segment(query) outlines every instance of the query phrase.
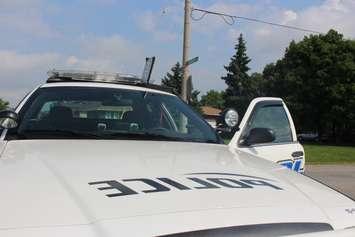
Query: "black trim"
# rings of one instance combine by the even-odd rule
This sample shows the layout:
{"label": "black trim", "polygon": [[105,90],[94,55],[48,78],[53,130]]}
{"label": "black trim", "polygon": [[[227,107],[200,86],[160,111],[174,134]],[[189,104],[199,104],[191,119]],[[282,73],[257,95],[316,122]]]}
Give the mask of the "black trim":
{"label": "black trim", "polygon": [[297,141],[293,141],[295,142],[287,142],[271,143],[264,143],[256,144],[249,146],[240,146],[238,147],[243,147],[243,148],[247,147],[249,148],[258,147],[269,146],[282,145],[295,144],[299,144],[299,142]]}
{"label": "black trim", "polygon": [[291,156],[295,158],[302,157],[304,156],[304,152],[302,151],[296,151],[292,153]]}
{"label": "black trim", "polygon": [[8,118],[13,120],[18,121],[18,115],[15,111],[11,110],[2,110],[4,111],[0,111],[0,118]]}
{"label": "black trim", "polygon": [[289,161],[296,162],[294,161],[302,160],[305,158],[303,157],[298,157],[300,158],[292,159],[293,158],[287,159],[279,160],[274,163],[277,163],[278,164],[282,162]]}
{"label": "black trim", "polygon": [[330,231],[334,230],[330,224],[326,223],[278,223],[260,224],[250,225],[236,226],[220,228],[200,230],[188,232],[178,233],[160,236],[158,237],[207,237],[214,236],[218,237],[221,236],[230,237],[234,236],[243,237],[276,237],[280,236],[302,234],[318,232],[323,231]]}
{"label": "black trim", "polygon": [[[21,104],[25,101],[26,97],[27,99],[29,95],[33,92],[35,91],[32,91],[34,90],[30,91],[27,93],[26,94],[17,105],[15,108],[15,111],[17,111],[17,110]],[[37,87],[36,91],[38,89]]]}
{"label": "black trim", "polygon": [[172,88],[164,86],[153,84],[149,84],[142,82],[133,81],[131,82],[127,81],[111,82],[100,81],[86,80],[65,79],[60,80],[62,81],[47,81],[48,84],[57,83],[68,83],[72,82],[79,83],[81,82],[86,83],[90,82],[91,83],[98,83],[111,84],[128,85],[140,87],[144,88],[153,89],[165,92],[172,93],[174,93],[173,92]]}

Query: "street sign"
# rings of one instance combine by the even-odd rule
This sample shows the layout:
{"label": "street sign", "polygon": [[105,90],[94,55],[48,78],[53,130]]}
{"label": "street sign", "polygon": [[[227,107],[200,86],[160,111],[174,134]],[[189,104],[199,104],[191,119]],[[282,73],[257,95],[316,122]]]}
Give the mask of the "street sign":
{"label": "street sign", "polygon": [[199,59],[198,55],[197,57],[195,57],[187,61],[185,65],[186,66],[190,65],[198,61]]}

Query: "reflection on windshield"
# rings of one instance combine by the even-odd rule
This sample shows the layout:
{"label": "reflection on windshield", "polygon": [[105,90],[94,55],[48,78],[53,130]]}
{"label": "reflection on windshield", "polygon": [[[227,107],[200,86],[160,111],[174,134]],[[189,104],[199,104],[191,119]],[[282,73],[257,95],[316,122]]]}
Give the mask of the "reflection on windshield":
{"label": "reflection on windshield", "polygon": [[218,137],[212,129],[183,102],[174,96],[156,93],[123,89],[82,87],[53,87],[51,88],[42,88],[33,94],[20,113],[22,120],[17,132],[19,138],[29,139],[44,138],[52,139],[61,138],[110,139],[166,140],[171,141],[181,141],[219,143]]}

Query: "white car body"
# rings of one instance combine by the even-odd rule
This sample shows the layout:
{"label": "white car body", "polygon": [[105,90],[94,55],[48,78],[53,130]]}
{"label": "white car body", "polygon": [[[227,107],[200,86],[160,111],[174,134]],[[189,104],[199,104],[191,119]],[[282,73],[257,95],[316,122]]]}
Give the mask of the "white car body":
{"label": "white car body", "polygon": [[[5,140],[5,130],[0,140],[0,187],[2,187],[0,202],[0,237],[56,237],[71,236],[75,237],[160,236],[203,230],[243,226],[275,224],[318,224],[325,225],[334,230],[316,233],[308,236],[355,236],[355,230],[350,228],[355,226],[355,201],[309,178],[254,155],[244,149],[238,149],[232,145],[238,138],[233,139],[230,145],[159,141],[105,140]],[[61,86],[85,86],[122,88],[163,93],[159,91],[129,86],[98,83],[61,83]],[[43,86],[57,86],[54,82]],[[26,99],[16,110],[21,109]]]}
{"label": "white car body", "polygon": [[[239,130],[235,134],[229,144],[231,148],[246,152],[263,158],[278,163],[298,172],[303,173],[305,165],[305,160],[304,149],[297,139],[296,129],[295,128],[292,117],[285,103],[281,98],[264,97],[260,97],[254,99],[250,104],[241,121],[239,126]],[[279,104],[280,108],[284,111],[285,117],[288,121],[291,137],[288,142],[270,143],[262,144],[258,144],[250,146],[244,146],[239,143],[242,138],[242,134],[246,132],[248,125],[254,114],[256,114],[262,103],[266,104],[267,106],[275,104]],[[267,121],[264,125],[267,127],[268,126]],[[274,121],[268,121],[270,124]]]}

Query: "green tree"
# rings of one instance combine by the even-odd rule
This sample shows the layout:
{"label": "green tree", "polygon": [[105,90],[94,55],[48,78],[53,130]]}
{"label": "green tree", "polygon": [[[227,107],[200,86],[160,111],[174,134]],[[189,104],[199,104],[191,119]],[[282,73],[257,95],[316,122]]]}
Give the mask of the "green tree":
{"label": "green tree", "polygon": [[168,72],[164,77],[162,80],[162,85],[163,85],[172,89],[172,92],[176,95],[181,95],[181,85],[183,76],[183,72],[182,67],[178,61],[171,69],[171,72]]}
{"label": "green tree", "polygon": [[355,40],[344,39],[343,35],[331,29],[327,34],[306,36],[302,41],[296,43],[292,41],[286,50],[284,57],[274,64],[270,64],[266,66],[263,72],[263,76],[265,80],[265,89],[266,95],[279,96],[284,98],[289,104],[296,121],[296,126],[302,130],[316,130],[320,135],[324,134],[331,135],[336,142],[342,140],[344,141],[354,139],[355,119]]}
{"label": "green tree", "polygon": [[252,77],[247,73],[250,69],[248,66],[251,60],[247,55],[246,43],[244,39],[242,33],[238,38],[238,42],[235,46],[236,53],[232,57],[229,65],[224,67],[227,72],[226,76],[223,76],[222,79],[227,84],[227,88],[224,97],[225,103],[225,107],[233,107],[237,109],[241,115],[243,115],[249,104],[252,99],[261,95],[261,88],[258,87],[262,81],[263,77],[259,74],[252,74]]}
{"label": "green tree", "polygon": [[[166,74],[162,80],[162,85],[171,88],[173,93],[176,95],[180,96],[182,91],[181,88],[182,81],[183,77],[183,71],[182,67],[178,61],[171,69],[171,71]],[[188,91],[192,92],[188,95],[188,101],[189,105],[193,107],[197,112],[201,112],[200,108],[200,104],[198,98],[199,93],[200,95],[200,91],[196,90],[193,89],[192,79],[191,75],[189,78],[188,85]]]}
{"label": "green tree", "polygon": [[202,114],[202,111],[200,107],[201,105],[199,100],[198,97],[200,93],[200,91],[196,90],[192,90],[192,91],[189,101],[189,105],[197,112],[201,114]]}
{"label": "green tree", "polygon": [[0,110],[4,110],[4,109],[8,108],[9,104],[10,103],[1,99],[0,100]]}
{"label": "green tree", "polygon": [[222,109],[224,108],[224,102],[225,104],[224,97],[224,92],[214,91],[216,90],[211,90],[206,93],[206,94],[201,96],[201,99],[200,104],[203,106],[210,106],[215,108]]}
{"label": "green tree", "polygon": [[263,77],[263,75],[264,74],[255,72],[253,73],[252,73],[248,82],[248,91],[250,98],[254,99],[252,98],[263,96],[265,95],[265,81]]}

